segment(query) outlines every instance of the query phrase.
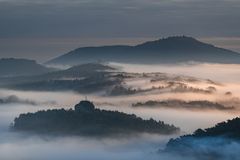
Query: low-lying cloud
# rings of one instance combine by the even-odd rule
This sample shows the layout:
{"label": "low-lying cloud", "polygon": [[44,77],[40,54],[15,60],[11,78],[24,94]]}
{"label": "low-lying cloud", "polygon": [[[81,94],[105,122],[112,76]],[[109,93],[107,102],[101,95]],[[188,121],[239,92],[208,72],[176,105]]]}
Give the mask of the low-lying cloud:
{"label": "low-lying cloud", "polygon": [[[106,160],[132,160],[134,159],[143,160],[147,159],[152,160],[164,159],[165,160],[195,160],[198,158],[194,156],[187,157],[178,155],[158,153],[158,149],[163,149],[170,138],[178,137],[179,135],[173,137],[169,137],[153,135],[142,135],[139,137],[130,137],[98,139],[92,139],[80,137],[40,137],[21,133],[17,133],[9,131],[9,126],[19,114],[29,112],[35,112],[39,110],[66,108],[65,109],[71,108],[81,100],[86,99],[94,102],[97,108],[109,110],[116,110],[136,115],[146,119],[152,118],[156,120],[161,120],[169,124],[173,124],[180,127],[184,134],[191,133],[198,128],[206,128],[214,125],[219,122],[236,117],[239,113],[237,111],[232,113],[221,111],[201,111],[182,110],[163,108],[134,108],[130,105],[139,101],[152,100],[166,100],[170,98],[177,98],[185,101],[198,100],[210,100],[214,102],[220,102],[225,105],[233,104],[237,107],[240,103],[239,99],[240,89],[239,81],[240,77],[237,76],[239,72],[238,67],[230,72],[231,68],[222,70],[221,66],[198,65],[193,67],[181,66],[168,67],[164,66],[155,69],[159,72],[166,72],[191,75],[201,78],[206,78],[215,71],[210,77],[224,85],[216,85],[217,92],[213,94],[185,93],[167,93],[159,94],[153,93],[111,97],[94,94],[85,95],[72,92],[44,92],[4,90],[0,90],[1,97],[7,97],[11,95],[15,95],[21,100],[27,100],[36,104],[16,102],[17,103],[6,103],[1,105],[0,110],[0,159],[9,160],[37,160],[44,159],[48,160],[57,159],[63,160],[67,159],[74,160],[82,159],[91,160],[101,159]],[[205,140],[203,148],[207,151],[213,151],[221,155],[222,160],[235,160],[239,156],[240,147],[238,143],[232,143],[214,148],[208,148],[208,140]],[[205,88],[210,84],[195,83],[196,87]],[[135,86],[145,84],[145,81],[138,81],[137,83],[133,82]],[[142,72],[152,68],[148,68],[142,67]],[[43,102],[53,102],[57,102],[53,104]],[[225,94],[229,91],[231,94]]]}

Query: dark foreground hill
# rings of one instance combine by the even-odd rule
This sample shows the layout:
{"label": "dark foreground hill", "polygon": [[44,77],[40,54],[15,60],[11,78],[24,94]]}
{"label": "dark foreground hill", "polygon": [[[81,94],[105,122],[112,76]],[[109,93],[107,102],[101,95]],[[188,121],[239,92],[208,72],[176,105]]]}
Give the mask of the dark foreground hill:
{"label": "dark foreground hill", "polygon": [[240,118],[237,118],[220,123],[213,127],[204,130],[200,129],[196,130],[194,133],[190,135],[186,135],[176,139],[171,139],[168,143],[166,149],[167,152],[176,153],[185,156],[196,156],[200,159],[203,160],[207,159],[208,160],[231,159],[235,160],[239,159],[240,153],[239,155],[240,145]]}
{"label": "dark foreground hill", "polygon": [[171,37],[148,42],[135,46],[111,46],[89,47],[85,47],[76,49],[68,53],[53,59],[47,62],[47,64],[68,65],[74,65],[84,63],[94,62],[101,61],[111,62],[130,63],[160,64],[165,63],[178,63],[192,61],[200,62],[221,63],[240,63],[240,54],[226,49],[216,47],[212,45],[201,42],[191,37],[181,36],[177,36],[175,37]]}
{"label": "dark foreground hill", "polygon": [[46,67],[37,63],[33,60],[24,59],[6,58],[2,59],[0,59],[0,77],[10,77],[17,76],[30,75],[34,75],[41,74],[53,71],[53,69],[49,68]]}
{"label": "dark foreground hill", "polygon": [[19,117],[14,120],[13,130],[18,131],[33,132],[31,133],[54,135],[74,135],[93,136],[97,136],[118,135],[147,133],[160,134],[173,134],[179,132],[179,128],[172,125],[168,125],[161,121],[158,122],[152,119],[148,120],[144,120],[134,115],[131,115],[115,111],[109,111],[97,109],[95,107],[91,102],[87,101],[82,101],[75,106],[75,110],[63,110],[65,109],[57,110],[53,110],[41,111],[34,113],[21,114]]}

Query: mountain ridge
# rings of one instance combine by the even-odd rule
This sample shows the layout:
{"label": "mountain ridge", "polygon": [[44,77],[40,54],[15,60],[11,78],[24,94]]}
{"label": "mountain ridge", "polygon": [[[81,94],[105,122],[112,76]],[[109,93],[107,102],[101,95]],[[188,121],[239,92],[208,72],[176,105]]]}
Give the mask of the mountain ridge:
{"label": "mountain ridge", "polygon": [[170,37],[147,42],[137,45],[133,46],[123,45],[103,46],[87,47],[78,48],[63,55],[55,58],[45,63],[48,64],[74,65],[78,64],[100,61],[109,62],[132,63],[162,64],[163,63],[179,63],[191,61],[201,62],[218,63],[240,63],[240,54],[236,52],[222,48],[216,47],[213,45],[202,42],[192,37],[182,36],[173,36],[175,37]]}
{"label": "mountain ridge", "polygon": [[30,75],[34,75],[46,73],[50,72],[56,70],[51,68],[46,67],[43,65],[39,64],[34,60],[25,59],[21,58],[1,58],[0,61],[0,77],[4,77],[19,76]]}

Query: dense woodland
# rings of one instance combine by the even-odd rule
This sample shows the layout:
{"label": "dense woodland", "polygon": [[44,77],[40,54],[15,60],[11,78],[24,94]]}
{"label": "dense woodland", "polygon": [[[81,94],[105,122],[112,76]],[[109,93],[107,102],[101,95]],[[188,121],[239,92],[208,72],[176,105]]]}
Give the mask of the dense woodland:
{"label": "dense woodland", "polygon": [[35,133],[40,134],[72,135],[97,136],[118,135],[136,133],[170,134],[178,133],[180,129],[172,125],[168,125],[161,121],[158,122],[152,119],[148,120],[144,120],[140,118],[135,115],[131,115],[115,111],[109,111],[97,109],[95,107],[91,102],[86,101],[82,101],[74,107],[76,109],[64,110],[66,109],[41,111],[34,113],[21,114],[18,118],[15,119],[12,129],[16,131],[22,131]]}
{"label": "dense woodland", "polygon": [[166,151],[171,152],[173,152],[184,155],[189,155],[193,154],[194,155],[198,154],[200,156],[212,157],[212,159],[215,159],[219,157],[221,153],[218,152],[220,151],[215,151],[214,148],[227,146],[233,143],[238,144],[236,143],[240,143],[240,118],[234,118],[236,119],[229,120],[225,122],[218,123],[218,124],[211,128],[204,129],[204,130],[200,129],[196,130],[193,134],[181,136],[180,138],[175,139],[171,139],[168,143],[166,149]]}

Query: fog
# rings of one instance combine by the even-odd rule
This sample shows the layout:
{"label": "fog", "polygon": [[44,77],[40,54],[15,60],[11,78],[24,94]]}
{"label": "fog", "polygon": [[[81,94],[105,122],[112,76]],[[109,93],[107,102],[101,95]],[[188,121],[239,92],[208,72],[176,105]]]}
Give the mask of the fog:
{"label": "fog", "polygon": [[235,160],[239,159],[240,154],[240,141],[238,140],[233,141],[233,140],[227,138],[221,137],[215,137],[195,138],[191,137],[186,141],[185,142],[181,148],[174,149],[168,146],[167,150],[173,155],[181,155],[187,159],[191,158],[199,160]]}
{"label": "fog", "polygon": [[[95,138],[71,137],[58,137],[29,135],[25,133],[16,133],[9,130],[10,125],[19,114],[29,112],[35,112],[39,110],[67,108],[72,108],[81,100],[87,99],[94,102],[97,108],[109,110],[115,110],[127,113],[133,113],[145,119],[151,118],[163,121],[181,128],[181,134],[189,134],[199,128],[207,128],[215,125],[216,123],[237,117],[239,115],[240,101],[240,86],[239,82],[240,78],[240,65],[201,64],[188,64],[165,66],[159,66],[133,65],[113,63],[111,65],[119,67],[121,70],[129,72],[159,72],[166,73],[189,76],[194,76],[200,80],[197,82],[187,82],[190,86],[204,89],[209,86],[214,86],[217,91],[211,94],[184,92],[150,92],[131,95],[115,96],[110,96],[98,94],[81,94],[69,91],[53,92],[21,91],[0,89],[0,97],[7,97],[13,95],[17,97],[21,100],[27,100],[35,104],[17,102],[4,104],[0,104],[0,159],[9,160],[36,160],[44,159],[48,160],[55,159],[84,159],[88,160],[103,159],[129,160],[136,159],[154,159],[179,160],[186,159],[186,157],[176,157],[176,155],[163,154],[158,152],[159,149],[163,149],[170,138],[178,137],[180,135],[171,135],[167,136],[157,135],[142,134],[138,136],[123,137],[117,138],[112,137],[99,139]],[[186,101],[195,100],[207,100],[227,105],[236,107],[236,110],[231,111],[219,110],[197,110],[158,108],[145,107],[143,108],[133,108],[132,104],[138,102],[144,102],[148,100],[167,100],[169,99],[178,99]],[[125,83],[126,85],[147,88],[151,87],[148,80],[136,79]],[[232,154],[232,147],[239,151],[240,147],[238,143],[226,145],[226,155],[224,151],[224,160],[228,160],[229,155]],[[207,79],[215,80],[218,84],[209,84]],[[189,160],[196,159],[193,157],[188,157]],[[157,86],[160,82],[152,83]],[[232,92],[226,96],[225,92]]]}
{"label": "fog", "polygon": [[111,63],[111,64],[120,68],[124,71],[132,72],[136,72],[140,73],[145,72],[159,72],[177,74],[191,76],[202,78],[209,79],[222,82],[237,82],[240,78],[240,65],[236,64],[214,64],[204,63],[190,62],[188,63],[179,64],[171,65],[173,64],[165,65],[145,65],[131,64]]}
{"label": "fog", "polygon": [[[59,159],[63,160],[68,159],[83,159],[92,160],[97,159],[108,160],[114,159],[118,160],[145,159],[157,159],[158,155],[157,150],[161,147],[163,148],[170,136],[166,136],[154,135],[143,134],[138,136],[111,138],[101,138],[103,139],[95,138],[71,137],[62,137],[40,136],[32,135],[24,133],[16,133],[9,130],[10,123],[13,122],[14,117],[18,116],[20,113],[31,112],[35,112],[35,111],[49,108],[51,107],[40,106],[36,105],[8,104],[6,105],[0,105],[0,116],[1,120],[0,125],[0,159],[9,160],[37,160],[44,159],[46,160]],[[57,106],[52,108],[58,108]]]}
{"label": "fog", "polygon": [[156,137],[149,139],[150,136],[136,138],[115,140],[117,139],[102,139],[102,140],[82,138],[78,137],[61,137],[63,138],[39,137],[26,135],[22,135],[10,133],[1,133],[0,150],[0,155],[1,159],[8,160],[16,160],[23,159],[21,160],[44,159],[48,160],[55,159],[90,159],[127,159],[125,160],[145,158],[155,159],[157,153],[156,150],[163,142],[160,137]]}

